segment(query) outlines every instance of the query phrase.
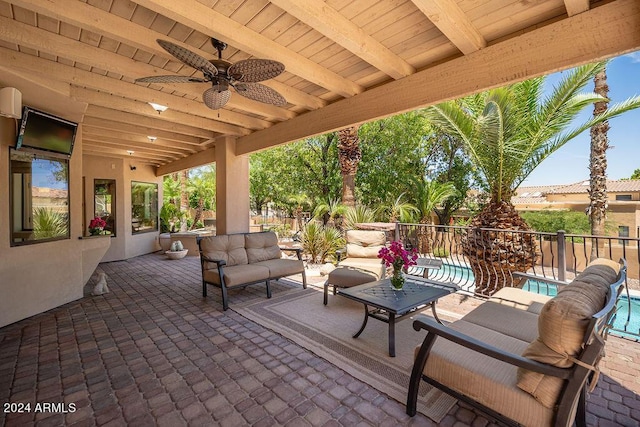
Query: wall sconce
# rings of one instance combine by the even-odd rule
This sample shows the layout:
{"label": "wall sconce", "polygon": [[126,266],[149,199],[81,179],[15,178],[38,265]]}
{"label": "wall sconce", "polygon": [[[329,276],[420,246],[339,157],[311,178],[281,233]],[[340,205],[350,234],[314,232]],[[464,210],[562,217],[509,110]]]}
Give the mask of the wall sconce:
{"label": "wall sconce", "polygon": [[132,165],[130,165],[130,170],[133,171],[137,169],[137,167]]}
{"label": "wall sconce", "polygon": [[146,137],[150,140],[149,141],[153,143],[154,142],[158,139],[157,138],[156,136],[148,136]]}
{"label": "wall sconce", "polygon": [[161,113],[168,109],[168,107],[166,106],[150,102],[147,103],[152,106],[152,108],[160,114]]}

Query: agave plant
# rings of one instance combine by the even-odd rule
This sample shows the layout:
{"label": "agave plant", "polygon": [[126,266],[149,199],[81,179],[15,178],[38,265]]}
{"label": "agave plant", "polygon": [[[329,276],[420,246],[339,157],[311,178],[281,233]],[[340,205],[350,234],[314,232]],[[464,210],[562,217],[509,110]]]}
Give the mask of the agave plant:
{"label": "agave plant", "polygon": [[317,221],[310,221],[304,226],[301,238],[301,244],[304,251],[310,258],[310,262],[314,264],[325,263],[328,258],[334,256],[338,250],[344,247],[345,242],[340,231],[333,227],[323,225]]}
{"label": "agave plant", "polygon": [[37,239],[44,239],[65,236],[68,232],[67,222],[62,214],[46,207],[34,208],[33,218],[34,236]]}
{"label": "agave plant", "polygon": [[370,208],[366,206],[362,205],[358,205],[354,207],[348,207],[345,212],[344,217],[344,222],[343,224],[345,229],[352,229],[356,228],[354,224],[363,223],[367,223],[375,221],[376,212]]}

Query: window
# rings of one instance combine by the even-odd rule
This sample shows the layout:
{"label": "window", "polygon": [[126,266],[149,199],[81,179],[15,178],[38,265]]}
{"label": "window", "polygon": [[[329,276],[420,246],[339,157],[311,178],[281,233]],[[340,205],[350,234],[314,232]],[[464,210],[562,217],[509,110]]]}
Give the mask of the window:
{"label": "window", "polygon": [[67,157],[59,157],[54,154],[47,154],[31,151],[10,149],[11,201],[11,246],[15,246],[40,241],[50,241],[70,238],[69,215],[69,163]]}
{"label": "window", "polygon": [[115,235],[116,226],[115,215],[115,195],[116,193],[115,180],[109,179],[94,179],[94,217],[98,217],[104,220],[106,223],[105,231],[109,231],[113,237]]}
{"label": "window", "polygon": [[617,194],[615,200],[620,201],[631,201],[632,199],[632,195],[630,194]]}
{"label": "window", "polygon": [[[629,237],[629,226],[619,226],[618,229],[618,236],[621,237]],[[618,240],[619,244],[624,245],[628,244],[628,241],[624,240]]]}
{"label": "window", "polygon": [[148,183],[132,181],[131,193],[132,203],[132,234],[155,231],[158,231],[158,185],[153,183]]}

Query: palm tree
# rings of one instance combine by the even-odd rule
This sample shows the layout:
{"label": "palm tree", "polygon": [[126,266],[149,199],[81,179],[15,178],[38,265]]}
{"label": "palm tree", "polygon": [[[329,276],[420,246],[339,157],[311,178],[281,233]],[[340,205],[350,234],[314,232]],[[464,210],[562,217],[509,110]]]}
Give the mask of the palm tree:
{"label": "palm tree", "polygon": [[164,177],[163,182],[163,197],[164,203],[169,203],[175,205],[177,205],[176,201],[181,197],[180,186],[180,182],[169,175]]}
{"label": "palm tree", "polygon": [[304,223],[302,216],[303,211],[307,208],[309,208],[311,203],[311,199],[304,193],[301,193],[290,196],[287,201],[294,206],[293,211],[293,215],[296,220],[297,226],[297,230],[300,231],[303,229]]}
{"label": "palm tree", "polygon": [[205,200],[211,201],[215,196],[215,184],[209,179],[203,176],[196,176],[189,180],[187,188],[190,193],[195,193],[197,198],[197,203],[195,215],[191,228],[192,229],[196,228],[197,224],[200,220],[202,218],[205,205]]}
{"label": "palm tree", "polygon": [[410,203],[404,200],[405,193],[402,193],[392,202],[388,205],[381,205],[379,209],[380,215],[385,217],[381,219],[390,222],[395,222],[399,221],[404,222],[410,222],[414,216],[418,214],[418,209]]}
{"label": "palm tree", "polygon": [[358,134],[359,126],[353,126],[338,131],[338,157],[340,165],[343,183],[342,190],[342,204],[346,206],[355,207],[355,178],[357,171],[358,165],[362,157],[360,146],[360,142]]}
{"label": "palm tree", "polygon": [[[421,182],[416,183],[415,205],[419,223],[429,225],[433,223],[431,216],[437,206],[456,194],[457,192],[453,184],[449,183],[443,183],[433,180],[430,181],[423,177]],[[432,250],[429,241],[429,236],[431,232],[430,227],[418,227],[418,249],[419,253],[428,253]]]}
{"label": "palm tree", "polygon": [[[592,93],[579,93],[594,76],[605,68],[605,62],[576,67],[566,74],[549,96],[543,99],[543,76],[471,96],[458,101],[451,101],[427,108],[424,113],[436,126],[462,140],[473,164],[476,168],[490,199],[479,215],[473,219],[472,226],[476,229],[468,235],[464,242],[463,251],[468,257],[476,278],[476,292],[483,293],[509,285],[511,278],[495,271],[525,271],[533,265],[536,259],[535,241],[529,227],[520,217],[510,201],[512,195],[518,187],[541,162],[569,141],[590,127],[639,106],[640,97],[635,97],[613,106],[603,113],[566,132],[568,125],[583,109],[594,102],[603,100],[602,96]],[[480,233],[479,227],[507,230],[521,230],[525,233]]]}
{"label": "palm tree", "polygon": [[335,227],[340,229],[341,227],[342,217],[346,214],[347,207],[339,202],[337,199],[333,199],[326,202],[321,202],[317,204],[313,212],[314,218],[321,219],[324,225]]}
{"label": "palm tree", "polygon": [[[591,127],[590,134],[591,138],[589,167],[590,173],[590,186],[589,190],[590,202],[588,210],[589,218],[591,229],[591,235],[597,236],[601,236],[605,234],[605,222],[607,202],[607,195],[606,174],[607,164],[606,151],[609,146],[607,133],[609,129],[608,121],[604,121]],[[606,99],[608,95],[608,87],[607,82],[606,69],[603,69],[594,76],[594,92]],[[604,245],[603,239],[594,239],[592,243],[590,259],[595,259]],[[596,116],[601,114],[607,110],[607,100],[594,103],[594,108],[593,115]]]}
{"label": "palm tree", "polygon": [[[186,215],[189,209],[188,190],[189,171],[185,170],[179,173],[181,197],[180,202],[180,208],[181,214]],[[187,222],[182,220],[180,232],[184,232],[187,231]]]}

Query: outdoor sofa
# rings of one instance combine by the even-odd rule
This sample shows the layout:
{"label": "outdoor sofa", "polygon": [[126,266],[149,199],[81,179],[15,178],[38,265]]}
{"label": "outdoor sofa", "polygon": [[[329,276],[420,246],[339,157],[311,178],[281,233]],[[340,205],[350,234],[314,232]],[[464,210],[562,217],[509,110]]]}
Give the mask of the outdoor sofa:
{"label": "outdoor sofa", "polygon": [[598,363],[603,354],[604,342],[615,312],[617,300],[624,287],[626,276],[626,263],[622,258],[619,263],[599,258],[593,262],[569,284],[562,286],[554,298],[515,288],[504,288],[461,319],[445,326],[424,315],[418,315],[412,327],[417,331],[425,328],[428,332],[421,346],[417,348],[407,398],[407,415],[415,415],[418,389],[421,379],[471,405],[507,425],[542,426],[571,426],[575,420],[578,426],[585,426],[585,404],[587,387],[596,383],[598,371]]}
{"label": "outdoor sofa", "polygon": [[[277,236],[274,232],[243,233],[202,237],[198,239],[202,274],[202,286],[203,296],[207,297],[207,284],[221,288],[223,309],[228,310],[228,289],[242,287],[253,284],[265,282],[267,291],[267,297],[271,298],[270,280],[275,280],[287,276],[298,274],[302,274],[303,286],[306,290],[306,276],[300,248],[279,248]],[[282,258],[282,251],[295,251],[297,259]]]}

